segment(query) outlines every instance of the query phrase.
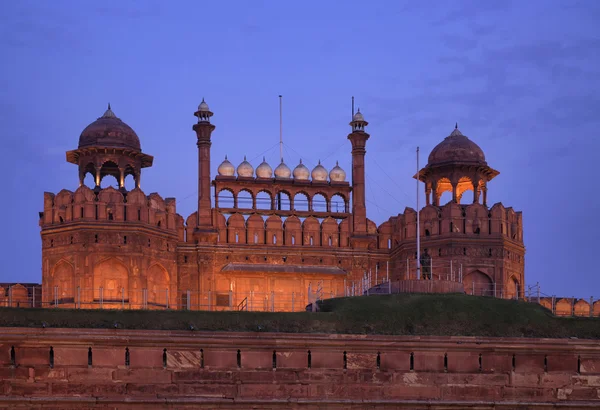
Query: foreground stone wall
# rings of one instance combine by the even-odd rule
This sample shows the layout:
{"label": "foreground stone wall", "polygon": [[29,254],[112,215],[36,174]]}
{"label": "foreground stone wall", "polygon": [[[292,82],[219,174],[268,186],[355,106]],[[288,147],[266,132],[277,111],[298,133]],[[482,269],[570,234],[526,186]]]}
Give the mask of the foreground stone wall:
{"label": "foreground stone wall", "polygon": [[513,408],[522,402],[529,408],[554,408],[557,402],[564,408],[596,408],[600,406],[600,345],[597,341],[545,339],[501,339],[466,337],[407,337],[254,333],[14,328],[2,328],[0,334],[0,408],[195,408],[306,408],[406,408],[417,409],[478,408]]}

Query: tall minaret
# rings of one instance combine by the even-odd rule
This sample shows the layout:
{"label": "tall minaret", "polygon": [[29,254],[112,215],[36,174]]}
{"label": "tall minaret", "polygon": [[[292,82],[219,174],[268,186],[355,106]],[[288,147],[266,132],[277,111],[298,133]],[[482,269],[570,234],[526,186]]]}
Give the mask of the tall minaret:
{"label": "tall minaret", "polygon": [[367,226],[365,188],[365,164],[364,160],[366,152],[366,142],[371,135],[365,132],[365,127],[368,125],[359,109],[354,115],[350,123],[352,130],[348,137],[352,144],[352,208],[353,218],[352,235],[367,235]]}
{"label": "tall minaret", "polygon": [[197,227],[201,230],[209,230],[214,227],[212,225],[211,208],[211,189],[210,158],[211,136],[215,126],[210,123],[210,118],[213,114],[209,109],[208,105],[203,99],[194,115],[198,118],[198,122],[192,127],[197,135],[198,159],[198,210]]}

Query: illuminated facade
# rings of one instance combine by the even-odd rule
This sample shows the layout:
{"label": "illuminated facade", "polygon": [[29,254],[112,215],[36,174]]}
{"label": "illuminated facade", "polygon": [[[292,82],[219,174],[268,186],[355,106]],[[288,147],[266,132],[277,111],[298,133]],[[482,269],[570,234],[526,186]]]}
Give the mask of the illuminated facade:
{"label": "illuminated facade", "polygon": [[[236,167],[225,158],[213,179],[210,173],[211,139],[215,127],[211,122],[212,113],[204,100],[195,112],[198,155],[198,210],[185,219],[176,212],[176,200],[140,190],[141,170],[152,165],[153,157],[142,152],[138,135],[109,109],[81,133],[78,149],[67,152],[67,161],[78,165],[80,182],[78,190],[44,194],[44,210],[40,214],[42,245],[42,285],[45,303],[86,307],[126,305],[133,308],[235,308],[249,302],[258,310],[301,310],[308,301],[309,283],[325,296],[344,294],[368,272],[378,271],[394,280],[406,279],[413,274],[416,249],[416,211],[409,208],[378,226],[367,218],[365,191],[365,161],[368,125],[360,111],[353,116],[349,138],[352,158],[351,182],[346,181],[346,172],[337,165],[329,171],[321,163],[311,170],[300,162],[293,170],[283,161],[274,169],[264,161],[255,168],[245,160]],[[505,297],[523,296],[524,254],[521,213],[499,204],[487,207],[487,185],[499,173],[488,166],[482,150],[457,129],[432,151],[427,165],[416,175],[424,184],[427,204],[421,211],[421,243],[438,263],[461,265],[465,287],[485,295],[496,285]],[[103,177],[110,175],[118,179],[118,188],[99,188]],[[472,204],[459,204],[466,189],[474,191]],[[444,191],[452,191],[452,200],[443,206],[438,202]],[[135,179],[135,188],[127,191],[124,181],[129,174]],[[84,185],[86,174],[92,174],[95,187]],[[444,276],[433,268],[434,280]]]}

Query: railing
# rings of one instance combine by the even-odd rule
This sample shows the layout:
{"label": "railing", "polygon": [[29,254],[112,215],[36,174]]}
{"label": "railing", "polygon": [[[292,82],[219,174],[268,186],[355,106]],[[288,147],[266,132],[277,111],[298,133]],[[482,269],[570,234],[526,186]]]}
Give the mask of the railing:
{"label": "railing", "polygon": [[344,281],[344,285],[334,289],[327,289],[321,281],[310,284],[306,291],[279,292],[235,291],[211,291],[199,292],[188,290],[177,292],[169,290],[146,289],[130,290],[123,288],[86,288],[64,289],[57,286],[48,288],[33,286],[16,285],[0,288],[0,307],[27,308],[34,307],[80,309],[118,309],[231,311],[300,312],[320,300],[338,297],[398,293],[463,293],[470,295],[510,299],[517,299],[542,305],[558,316],[600,317],[600,301],[592,297],[585,299],[570,297],[565,298],[542,293],[538,283],[521,288],[514,285],[506,285],[463,278],[459,264],[443,275],[444,269],[442,264],[437,268],[432,269],[431,279],[404,279],[397,281],[388,281],[386,273],[374,272],[365,273],[362,279],[357,281]]}

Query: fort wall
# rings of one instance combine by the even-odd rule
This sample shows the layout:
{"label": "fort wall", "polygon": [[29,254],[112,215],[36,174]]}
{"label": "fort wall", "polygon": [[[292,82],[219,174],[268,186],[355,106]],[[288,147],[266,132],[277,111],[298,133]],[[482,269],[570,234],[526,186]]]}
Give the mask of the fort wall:
{"label": "fort wall", "polygon": [[401,337],[346,335],[113,330],[5,328],[0,339],[0,406],[13,408],[60,404],[61,408],[93,408],[121,403],[128,408],[163,408],[168,405],[180,408],[324,408],[363,408],[374,405],[383,408],[472,408],[483,409],[513,408],[518,402],[536,408],[551,408],[558,403],[563,408],[592,408],[600,405],[600,347],[596,341],[576,340],[455,337]]}

